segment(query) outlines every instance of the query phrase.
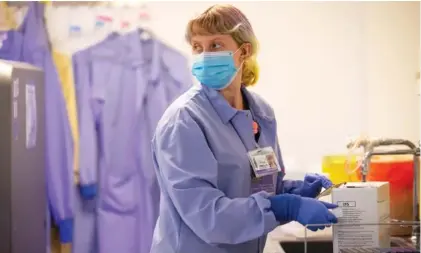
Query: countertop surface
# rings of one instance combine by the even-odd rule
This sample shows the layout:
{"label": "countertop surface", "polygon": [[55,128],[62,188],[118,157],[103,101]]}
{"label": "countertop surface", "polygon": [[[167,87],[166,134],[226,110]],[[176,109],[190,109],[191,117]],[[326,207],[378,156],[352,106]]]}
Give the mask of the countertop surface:
{"label": "countertop surface", "polygon": [[[305,227],[300,224],[296,222],[292,222],[278,227],[270,233],[268,235],[265,248],[263,253],[285,253],[280,245],[280,242],[285,241],[300,241],[304,242],[307,236],[307,240],[317,241],[318,240],[322,240],[324,241],[332,239],[332,228],[327,228],[314,232],[305,229]],[[322,201],[331,202],[331,195],[321,198]]]}
{"label": "countertop surface", "polygon": [[322,230],[315,232],[310,231],[305,229],[300,223],[292,222],[278,227],[270,233],[268,235],[265,248],[264,253],[284,253],[280,245],[280,242],[285,241],[300,241],[304,242],[306,237],[310,241],[324,241],[332,239],[332,228],[326,228]]}

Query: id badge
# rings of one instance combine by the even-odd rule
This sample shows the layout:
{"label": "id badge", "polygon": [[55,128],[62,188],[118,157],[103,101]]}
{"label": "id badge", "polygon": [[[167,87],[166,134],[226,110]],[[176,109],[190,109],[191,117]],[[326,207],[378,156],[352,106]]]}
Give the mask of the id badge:
{"label": "id badge", "polygon": [[252,151],[248,152],[248,156],[252,166],[254,174],[256,178],[260,178],[265,176],[272,175],[277,172],[281,171],[276,155],[272,147],[266,147],[264,148],[259,148]]}

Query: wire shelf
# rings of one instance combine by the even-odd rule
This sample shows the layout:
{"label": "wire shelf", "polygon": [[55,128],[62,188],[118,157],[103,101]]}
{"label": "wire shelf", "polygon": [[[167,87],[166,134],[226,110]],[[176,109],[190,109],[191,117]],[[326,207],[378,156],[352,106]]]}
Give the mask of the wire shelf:
{"label": "wire shelf", "polygon": [[[315,239],[320,232],[312,232],[309,228],[326,227],[323,234],[331,236],[325,236],[325,243],[331,243],[332,253],[395,253],[399,252],[412,253],[420,253],[420,222],[416,221],[401,221],[391,220],[393,221],[381,223],[329,224],[315,224],[309,225],[304,228],[304,253],[315,252],[315,248],[320,243],[320,239]],[[406,228],[407,235],[400,236],[396,236],[390,232],[400,228]],[[331,253],[329,252],[320,252],[323,253]]]}

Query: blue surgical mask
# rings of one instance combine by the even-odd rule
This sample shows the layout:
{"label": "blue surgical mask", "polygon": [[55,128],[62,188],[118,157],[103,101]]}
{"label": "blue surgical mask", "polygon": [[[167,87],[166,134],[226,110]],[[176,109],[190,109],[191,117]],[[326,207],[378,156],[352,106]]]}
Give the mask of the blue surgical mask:
{"label": "blue surgical mask", "polygon": [[204,52],[197,56],[196,57],[193,63],[192,69],[192,73],[198,80],[201,84],[213,89],[221,90],[229,86],[232,81],[235,77],[238,72],[238,68],[236,68],[233,56],[238,50],[234,53],[230,51],[210,52]]}

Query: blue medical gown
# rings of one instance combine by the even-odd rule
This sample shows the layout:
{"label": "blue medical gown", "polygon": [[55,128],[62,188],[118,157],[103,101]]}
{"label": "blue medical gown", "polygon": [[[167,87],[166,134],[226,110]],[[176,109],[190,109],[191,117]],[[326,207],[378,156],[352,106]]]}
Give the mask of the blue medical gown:
{"label": "blue medical gown", "polygon": [[[188,70],[187,60],[180,54],[157,40],[140,40],[140,30],[123,36],[112,36],[105,41],[89,49],[77,53],[73,56],[77,98],[79,106],[80,142],[80,183],[82,192],[97,193],[96,202],[98,253],[149,253],[154,228],[159,212],[159,188],[153,166],[150,144],[156,124],[170,103],[191,86],[192,80]],[[75,238],[75,253],[92,252],[91,245],[86,240],[81,244],[79,238]],[[76,233],[92,229],[77,221]]]}
{"label": "blue medical gown", "polygon": [[[31,64],[44,70],[45,78],[45,100],[46,166],[47,189],[49,205],[49,210],[60,230],[60,239],[62,243],[72,242],[73,214],[73,197],[72,193],[73,178],[72,174],[73,162],[73,143],[65,103],[60,84],[58,75],[54,65],[49,47],[48,39],[43,20],[43,12],[44,4],[33,1],[28,3],[28,9],[24,21],[19,29],[7,32],[7,38],[0,50],[0,59],[25,62]],[[47,234],[49,239],[49,226],[50,217],[48,214],[47,221]],[[47,241],[47,246],[49,249],[49,244]]]}
{"label": "blue medical gown", "polygon": [[175,101],[167,110],[158,125],[152,144],[154,163],[162,193],[161,198],[160,215],[155,229],[151,253],[254,253],[263,251],[267,233],[279,225],[270,209],[269,194],[265,191],[270,183],[278,193],[289,192],[283,185],[283,172],[267,176],[257,183],[251,177],[251,168],[247,152],[256,149],[256,143],[252,128],[253,119],[260,125],[259,147],[271,146],[274,150],[281,168],[284,168],[277,140],[276,122],[273,111],[269,105],[257,95],[243,88],[243,93],[249,104],[250,110],[239,111],[231,107],[217,91],[202,86],[192,88]]}

